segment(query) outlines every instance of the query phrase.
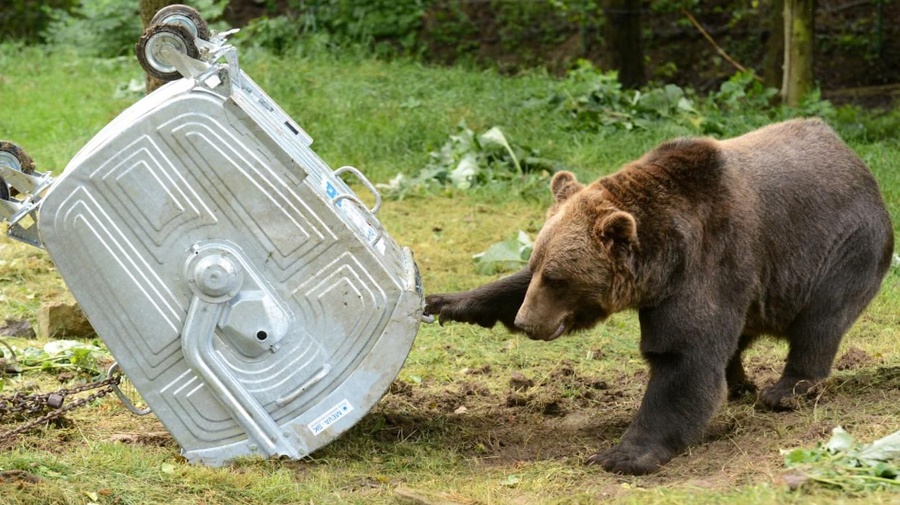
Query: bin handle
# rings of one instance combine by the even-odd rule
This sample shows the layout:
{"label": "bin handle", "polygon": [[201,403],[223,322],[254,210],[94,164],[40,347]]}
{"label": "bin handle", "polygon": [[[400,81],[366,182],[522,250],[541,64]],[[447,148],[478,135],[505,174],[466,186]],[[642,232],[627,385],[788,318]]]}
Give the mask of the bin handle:
{"label": "bin handle", "polygon": [[[118,385],[114,384],[111,386],[114,392],[120,401],[129,411],[138,416],[143,416],[152,413],[150,406],[142,409],[137,408],[128,396],[120,389]],[[118,362],[114,362],[112,366],[108,369],[107,378],[112,378],[115,374],[120,373],[120,366]]]}
{"label": "bin handle", "polygon": [[[363,173],[353,166],[343,166],[334,171],[334,175],[337,177],[344,173],[349,173],[353,175],[372,193],[375,198],[375,203],[372,208],[368,209],[372,215],[377,213],[382,204],[381,196],[375,187]],[[357,203],[362,203],[357,198]]]}
{"label": "bin handle", "polygon": [[332,204],[337,205],[342,200],[346,199],[358,205],[372,220],[367,219],[367,222],[375,229],[376,234],[371,243],[374,245],[382,238],[384,231],[382,224],[380,222],[375,216],[372,210],[367,207],[355,194],[338,194],[332,200]]}

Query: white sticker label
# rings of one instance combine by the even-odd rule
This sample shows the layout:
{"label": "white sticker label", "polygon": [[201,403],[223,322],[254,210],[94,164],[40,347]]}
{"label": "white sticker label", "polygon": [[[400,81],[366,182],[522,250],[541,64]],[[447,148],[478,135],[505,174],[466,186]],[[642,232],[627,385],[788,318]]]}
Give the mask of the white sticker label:
{"label": "white sticker label", "polygon": [[346,398],[333,408],[312,422],[308,424],[308,428],[317,436],[339,420],[344,417],[354,409]]}

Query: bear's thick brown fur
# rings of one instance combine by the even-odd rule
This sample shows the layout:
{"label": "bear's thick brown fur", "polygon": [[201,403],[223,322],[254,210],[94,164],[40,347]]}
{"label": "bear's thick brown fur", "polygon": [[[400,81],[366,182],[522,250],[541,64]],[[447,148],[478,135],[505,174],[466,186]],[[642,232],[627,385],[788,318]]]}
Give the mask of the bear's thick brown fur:
{"label": "bear's thick brown fur", "polygon": [[752,390],[741,365],[741,353],[758,335],[767,334],[787,339],[790,349],[781,379],[761,393],[762,402],[773,409],[784,408],[794,394],[801,394],[828,375],[842,337],[880,288],[894,249],[892,227],[876,182],[868,168],[823,121],[809,118],[772,125],[733,139],[686,138],[665,143],[615,173],[582,187],[570,172],[557,173],[550,184],[556,202],[536,240],[529,267],[509,277],[463,293],[431,295],[426,298],[426,313],[437,315],[442,322],[452,320],[490,326],[499,321],[536,339],[551,340],[566,332],[588,328],[619,310],[637,309],[641,328],[640,349],[652,372],[638,413],[618,445],[587,459],[613,472],[636,474],[653,472],[699,438],[725,394]]}

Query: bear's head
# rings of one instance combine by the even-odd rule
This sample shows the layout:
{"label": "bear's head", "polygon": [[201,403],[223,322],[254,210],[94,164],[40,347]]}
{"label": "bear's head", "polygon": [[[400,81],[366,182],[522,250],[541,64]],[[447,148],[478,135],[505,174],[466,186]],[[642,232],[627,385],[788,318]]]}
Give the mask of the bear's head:
{"label": "bear's head", "polygon": [[548,218],[537,237],[529,265],[532,276],[524,301],[515,319],[515,325],[527,333],[530,338],[542,340],[553,340],[565,332],[588,328],[615,312],[630,306],[634,285],[634,262],[638,244],[637,223],[632,215],[617,208],[604,194],[604,190],[599,185],[581,186],[570,172],[559,172],[552,178],[551,189],[556,202],[548,213]]}

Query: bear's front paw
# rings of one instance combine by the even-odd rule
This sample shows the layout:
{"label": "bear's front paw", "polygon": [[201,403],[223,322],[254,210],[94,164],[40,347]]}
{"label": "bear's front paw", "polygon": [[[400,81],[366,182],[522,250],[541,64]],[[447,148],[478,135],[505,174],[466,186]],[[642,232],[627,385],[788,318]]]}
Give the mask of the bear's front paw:
{"label": "bear's front paw", "polygon": [[447,321],[454,321],[478,325],[489,328],[497,322],[497,316],[489,312],[490,308],[486,308],[481,306],[462,294],[438,294],[427,296],[425,300],[424,315],[435,315],[442,326]]}
{"label": "bear's front paw", "polygon": [[672,456],[661,456],[659,452],[630,444],[621,444],[610,449],[600,452],[589,457],[584,461],[588,465],[599,465],[609,472],[621,474],[638,475],[644,475],[658,471],[663,464],[670,460]]}

